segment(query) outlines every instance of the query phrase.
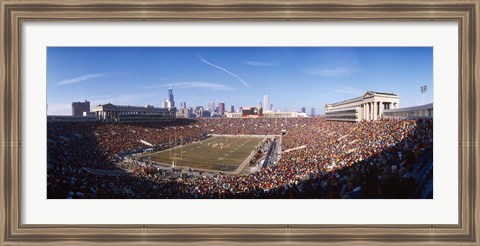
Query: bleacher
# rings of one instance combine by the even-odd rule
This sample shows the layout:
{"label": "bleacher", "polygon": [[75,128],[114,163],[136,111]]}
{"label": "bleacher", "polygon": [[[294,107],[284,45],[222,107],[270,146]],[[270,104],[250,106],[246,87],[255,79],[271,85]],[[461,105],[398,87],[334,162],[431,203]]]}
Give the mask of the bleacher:
{"label": "bleacher", "polygon": [[416,181],[419,182],[415,191],[412,193],[411,198],[429,199],[433,198],[433,150],[429,150],[423,154],[416,162],[413,167],[414,172],[418,175]]}

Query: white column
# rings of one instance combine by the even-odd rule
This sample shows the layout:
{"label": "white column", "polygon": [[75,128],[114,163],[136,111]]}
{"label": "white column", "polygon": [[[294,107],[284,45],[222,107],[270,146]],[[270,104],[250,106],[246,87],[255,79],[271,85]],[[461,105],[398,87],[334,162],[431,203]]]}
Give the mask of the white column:
{"label": "white column", "polygon": [[373,120],[373,103],[371,102],[368,104],[370,105],[369,108],[369,119],[372,120]]}
{"label": "white column", "polygon": [[367,103],[367,120],[370,121],[370,103]]}
{"label": "white column", "polygon": [[363,110],[362,119],[366,119],[365,114],[365,102],[362,106]]}
{"label": "white column", "polygon": [[375,114],[375,118],[378,119],[379,117],[380,106],[380,102],[375,102],[376,108]]}
{"label": "white column", "polygon": [[373,105],[372,112],[372,120],[376,120],[376,110],[377,108],[375,100],[373,103],[372,101],[372,107]]}
{"label": "white column", "polygon": [[368,121],[368,103],[366,103],[364,104],[365,110],[364,119]]}
{"label": "white column", "polygon": [[372,103],[370,102],[367,104],[369,105],[368,110],[368,120],[371,121],[372,119]]}
{"label": "white column", "polygon": [[384,107],[385,107],[384,102],[380,102],[380,115],[383,115]]}
{"label": "white column", "polygon": [[376,108],[376,102],[371,103],[373,104],[372,113],[372,120],[375,120],[376,118],[376,110],[377,106]]}
{"label": "white column", "polygon": [[380,118],[382,114],[383,106],[383,102],[380,101],[379,104],[379,111],[378,109],[379,113],[379,116],[378,117]]}

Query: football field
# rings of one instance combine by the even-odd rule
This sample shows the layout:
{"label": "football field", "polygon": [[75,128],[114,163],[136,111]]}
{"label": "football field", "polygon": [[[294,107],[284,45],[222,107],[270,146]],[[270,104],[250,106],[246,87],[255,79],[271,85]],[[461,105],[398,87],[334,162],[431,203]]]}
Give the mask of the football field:
{"label": "football field", "polygon": [[235,172],[245,161],[249,162],[248,158],[259,144],[264,140],[265,136],[257,137],[231,137],[215,136],[206,140],[192,144],[167,150],[157,152],[142,156],[142,159],[152,161],[166,165],[171,165],[174,158],[175,160],[175,166],[190,167],[194,169],[218,171],[231,172]]}

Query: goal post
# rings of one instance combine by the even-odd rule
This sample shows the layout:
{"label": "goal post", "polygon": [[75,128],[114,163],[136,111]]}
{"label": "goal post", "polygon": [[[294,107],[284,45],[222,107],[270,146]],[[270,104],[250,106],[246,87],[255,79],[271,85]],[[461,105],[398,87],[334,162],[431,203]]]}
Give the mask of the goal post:
{"label": "goal post", "polygon": [[[170,144],[169,153],[169,158],[173,160],[171,161],[178,160],[182,160],[183,158],[183,146],[181,142],[177,147],[176,142],[176,136],[175,138],[175,144],[172,143],[172,139],[169,140]],[[180,139],[182,139],[181,137]]]}

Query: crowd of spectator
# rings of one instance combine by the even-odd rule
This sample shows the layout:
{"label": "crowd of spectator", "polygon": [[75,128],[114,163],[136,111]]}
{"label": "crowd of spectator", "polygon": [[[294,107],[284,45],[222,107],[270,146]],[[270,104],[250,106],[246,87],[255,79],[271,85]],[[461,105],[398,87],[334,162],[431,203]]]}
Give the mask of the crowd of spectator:
{"label": "crowd of spectator", "polygon": [[[48,123],[48,198],[411,198],[414,191],[421,181],[414,169],[418,159],[433,149],[433,123],[431,119],[408,120],[382,120],[355,123],[349,122],[326,121],[322,118],[244,119],[207,118],[195,120],[178,120],[174,122],[127,124],[83,123]],[[157,174],[157,167],[150,165],[129,165],[129,172],[124,175],[115,176],[105,175],[99,176],[86,171],[84,167],[107,170],[121,170],[117,164],[116,154],[123,151],[143,147],[146,142],[154,146],[162,146],[166,148],[175,144],[185,144],[202,139],[207,134],[279,135],[285,130],[287,134],[281,139],[281,146],[284,151],[276,164],[269,165],[255,173],[240,175],[216,174],[169,179]]]}
{"label": "crowd of spectator", "polygon": [[143,123],[131,124],[101,124],[96,127],[93,133],[94,133],[96,139],[96,143],[102,148],[103,152],[112,157],[116,154],[120,153],[123,151],[136,149],[147,146],[165,148],[172,146],[170,145],[186,144],[200,139],[205,131],[199,126],[192,125],[190,120],[180,119],[174,122]]}
{"label": "crowd of spectator", "polygon": [[199,118],[197,124],[212,134],[255,135],[277,135],[281,133],[281,130],[289,130],[300,125],[308,124],[312,119],[308,118]]}

